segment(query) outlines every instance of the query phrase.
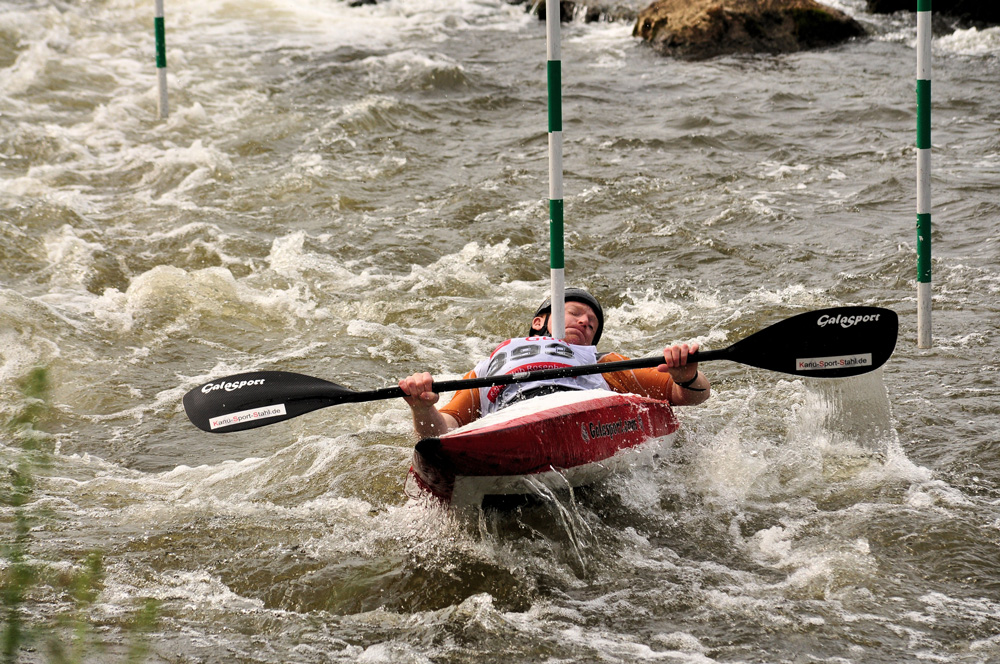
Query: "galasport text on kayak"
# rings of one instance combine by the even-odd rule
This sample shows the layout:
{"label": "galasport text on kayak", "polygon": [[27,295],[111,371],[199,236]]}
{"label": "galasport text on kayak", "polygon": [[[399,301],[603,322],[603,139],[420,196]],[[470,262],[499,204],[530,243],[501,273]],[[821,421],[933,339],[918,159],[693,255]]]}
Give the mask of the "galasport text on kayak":
{"label": "galasport text on kayak", "polygon": [[629,419],[621,419],[611,423],[589,422],[583,432],[591,439],[616,436],[625,433],[629,433],[643,429],[641,418],[637,417]]}

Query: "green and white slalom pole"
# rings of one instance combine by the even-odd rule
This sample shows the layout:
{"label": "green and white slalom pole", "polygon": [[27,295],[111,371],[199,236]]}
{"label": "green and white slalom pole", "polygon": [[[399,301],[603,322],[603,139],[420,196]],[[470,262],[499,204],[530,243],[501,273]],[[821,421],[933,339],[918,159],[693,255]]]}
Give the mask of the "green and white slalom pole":
{"label": "green and white slalom pole", "polygon": [[917,103],[917,135],[916,139],[917,155],[917,309],[918,348],[930,348],[932,344],[931,323],[932,280],[931,275],[931,106],[931,0],[917,0],[917,79],[916,83]]}
{"label": "green and white slalom pole", "polygon": [[158,110],[159,117],[164,120],[168,115],[167,80],[164,13],[164,0],[155,0],[155,8],[154,27],[156,47],[156,64],[158,76],[159,97]]}
{"label": "green and white slalom pole", "polygon": [[549,173],[550,264],[551,278],[551,316],[553,337],[560,339],[565,336],[565,311],[564,290],[565,286],[562,157],[563,138],[562,133],[560,35],[560,0],[546,0],[547,68]]}

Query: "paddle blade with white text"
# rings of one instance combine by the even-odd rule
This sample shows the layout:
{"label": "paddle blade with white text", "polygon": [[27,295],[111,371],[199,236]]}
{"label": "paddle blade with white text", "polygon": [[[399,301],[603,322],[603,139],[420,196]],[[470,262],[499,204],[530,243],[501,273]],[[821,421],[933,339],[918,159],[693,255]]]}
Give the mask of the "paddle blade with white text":
{"label": "paddle blade with white text", "polygon": [[286,420],[317,409],[343,402],[352,392],[345,388],[324,380],[296,373],[279,371],[261,371],[235,375],[211,381],[188,392],[183,399],[185,411],[196,426],[207,432],[234,432],[258,427]]}
{"label": "paddle blade with white text", "polygon": [[698,355],[700,360],[727,359],[760,368],[804,377],[831,378],[855,376],[872,371],[883,365],[893,353],[898,333],[898,315],[891,310],[877,307],[847,306],[806,312],[778,322],[720,351],[707,351]]}

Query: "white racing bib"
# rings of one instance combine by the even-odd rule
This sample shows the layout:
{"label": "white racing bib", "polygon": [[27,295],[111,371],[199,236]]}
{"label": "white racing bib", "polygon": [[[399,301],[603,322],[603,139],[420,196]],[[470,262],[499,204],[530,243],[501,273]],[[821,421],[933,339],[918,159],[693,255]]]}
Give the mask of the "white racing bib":
{"label": "white racing bib", "polygon": [[[475,368],[475,375],[481,377],[557,368],[579,366],[597,363],[596,346],[573,345],[550,337],[530,337],[509,340],[497,347],[489,358],[479,363]],[[483,416],[498,411],[517,399],[520,393],[544,386],[558,385],[573,389],[610,389],[601,373],[583,376],[549,379],[508,385],[480,388],[480,403]]]}

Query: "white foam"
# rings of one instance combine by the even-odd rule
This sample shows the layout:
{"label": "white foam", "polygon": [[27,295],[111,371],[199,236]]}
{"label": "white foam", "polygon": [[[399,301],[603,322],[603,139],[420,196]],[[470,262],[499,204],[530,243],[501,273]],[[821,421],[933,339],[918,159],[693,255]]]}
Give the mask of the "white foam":
{"label": "white foam", "polygon": [[849,15],[850,16],[855,17],[857,12],[864,11],[865,7],[861,0],[824,0],[823,5],[836,9]]}
{"label": "white foam", "polygon": [[[575,625],[561,628],[557,625],[550,625],[560,640],[566,644],[587,650],[594,650],[601,653],[603,657],[619,661],[660,661],[696,664],[707,664],[717,662],[699,651],[669,650],[657,650],[640,641],[631,639],[629,635],[596,628]],[[631,613],[630,607],[619,607],[615,613]]]}
{"label": "white foam", "polygon": [[143,594],[154,599],[180,604],[188,610],[202,609],[206,607],[217,610],[240,612],[258,611],[264,608],[264,603],[260,599],[243,597],[234,592],[219,578],[203,570],[193,571],[162,572],[154,582],[143,589]]}
{"label": "white foam", "polygon": [[960,55],[975,56],[983,56],[1000,54],[1000,27],[992,27],[981,30],[974,27],[965,30],[959,29],[948,35],[943,36],[935,40],[935,46],[941,51]]}
{"label": "white foam", "polygon": [[275,324],[285,325],[292,321],[325,319],[331,316],[328,310],[317,305],[313,296],[303,284],[292,284],[287,289],[273,288],[258,289],[236,279],[227,268],[214,267],[191,271],[175,267],[160,265],[135,277],[124,293],[114,289],[108,289],[91,303],[94,318],[112,329],[124,332],[151,325],[163,325],[165,321],[183,322],[203,311],[219,312],[231,311],[250,321],[263,317]]}
{"label": "white foam", "polygon": [[804,174],[811,170],[811,166],[804,164],[791,165],[775,162],[764,161],[760,165],[765,169],[763,173],[765,178],[779,180]]}
{"label": "white foam", "polygon": [[23,94],[42,79],[48,63],[60,57],[51,46],[69,41],[69,30],[56,8],[50,7],[43,11],[44,17],[34,12],[0,12],[6,33],[12,32],[19,33],[22,40],[28,42],[29,46],[20,52],[16,60],[12,66],[0,70],[0,89],[11,95]]}
{"label": "white foam", "polygon": [[506,239],[496,245],[482,245],[478,242],[468,242],[458,252],[444,255],[436,261],[426,266],[413,265],[410,274],[398,282],[398,289],[412,292],[419,292],[453,282],[461,282],[464,288],[476,288],[487,292],[492,290],[494,281],[488,271],[490,267],[502,266],[507,263],[511,256],[510,239]]}
{"label": "white foam", "polygon": [[587,67],[619,70],[628,66],[629,62],[628,56],[632,46],[631,37],[633,26],[629,21],[602,21],[589,24],[584,28],[578,23],[570,27],[563,36],[563,45],[567,52],[563,58],[570,63],[578,61],[582,57],[586,57]]}
{"label": "white foam", "polygon": [[906,494],[905,502],[908,506],[922,510],[934,510],[941,509],[949,512],[956,508],[968,508],[975,504],[963,494],[961,490],[951,486],[940,480],[936,480],[925,476],[924,481],[911,485]]}
{"label": "white foam", "polygon": [[445,0],[415,0],[404,3],[380,3],[368,6],[350,7],[345,3],[331,3],[320,0],[256,0],[239,3],[202,3],[191,0],[177,0],[168,11],[187,20],[180,23],[168,23],[168,42],[172,32],[183,33],[186,22],[201,26],[198,38],[212,43],[218,39],[249,38],[274,40],[279,48],[301,48],[310,39],[314,45],[330,49],[353,46],[372,50],[392,49],[405,41],[417,40],[421,36],[435,41],[443,30],[461,27],[473,30],[482,19],[499,19],[520,25],[526,21],[523,10],[500,3],[452,3]]}
{"label": "white foam", "polygon": [[50,282],[54,287],[65,287],[83,289],[91,275],[94,256],[104,248],[101,244],[83,239],[74,228],[64,224],[57,233],[49,233],[44,236],[44,244],[52,275]]}
{"label": "white foam", "polygon": [[343,263],[323,251],[327,244],[337,244],[339,238],[326,234],[315,237],[301,231],[296,231],[288,235],[274,238],[267,260],[271,270],[284,277],[298,281],[307,274],[311,283],[316,283],[319,288],[328,286],[342,292],[358,292],[366,290],[370,291],[394,282],[393,276],[382,273],[373,267],[357,270],[352,263]]}
{"label": "white foam", "polygon": [[651,641],[669,649],[684,652],[696,653],[705,655],[709,652],[709,648],[701,643],[697,637],[685,632],[673,632],[668,634],[659,633],[652,636]]}
{"label": "white foam", "polygon": [[369,646],[357,655],[355,661],[364,664],[432,664],[433,660],[425,656],[408,643],[394,640]]}

